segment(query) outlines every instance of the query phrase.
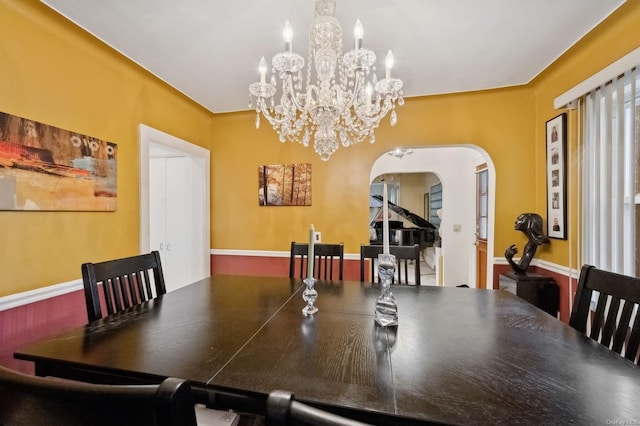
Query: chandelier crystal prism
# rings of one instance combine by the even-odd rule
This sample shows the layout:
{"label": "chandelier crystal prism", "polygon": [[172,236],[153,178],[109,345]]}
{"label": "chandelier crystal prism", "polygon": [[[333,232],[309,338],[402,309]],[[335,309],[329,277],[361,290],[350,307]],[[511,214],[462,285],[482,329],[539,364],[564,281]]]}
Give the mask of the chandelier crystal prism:
{"label": "chandelier crystal prism", "polygon": [[[278,134],[281,142],[296,141],[307,147],[313,137],[313,148],[326,162],[341,145],[347,147],[367,139],[375,143],[375,131],[383,117],[390,113],[390,123],[393,127],[397,123],[396,105],[404,105],[401,79],[391,78],[391,70],[394,64],[393,54],[389,51],[385,59],[386,77],[379,80],[375,73],[376,54],[362,47],[363,29],[358,19],[354,31],[354,48],[342,55],[342,28],[336,16],[336,0],[315,0],[315,16],[309,36],[309,46],[306,72],[303,79],[304,58],[292,51],[293,32],[287,20],[283,33],[285,44],[284,52],[276,54],[272,60],[271,79],[266,81],[267,63],[263,56],[259,63],[260,81],[249,85],[250,100],[249,107],[256,110],[256,128],[260,127],[260,113],[264,116]],[[276,76],[280,83],[276,85]]]}

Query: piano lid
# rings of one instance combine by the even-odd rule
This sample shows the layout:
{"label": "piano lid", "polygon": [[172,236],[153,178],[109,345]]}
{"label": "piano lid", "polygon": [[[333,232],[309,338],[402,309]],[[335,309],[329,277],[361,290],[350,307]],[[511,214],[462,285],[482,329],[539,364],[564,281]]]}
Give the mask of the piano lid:
{"label": "piano lid", "polygon": [[[388,202],[389,209],[390,209],[401,216],[417,226],[423,228],[432,229],[436,229],[436,226],[432,224],[423,218],[414,213],[395,204],[389,201]],[[372,198],[374,198],[382,203],[384,200],[382,196],[378,195],[372,195]]]}

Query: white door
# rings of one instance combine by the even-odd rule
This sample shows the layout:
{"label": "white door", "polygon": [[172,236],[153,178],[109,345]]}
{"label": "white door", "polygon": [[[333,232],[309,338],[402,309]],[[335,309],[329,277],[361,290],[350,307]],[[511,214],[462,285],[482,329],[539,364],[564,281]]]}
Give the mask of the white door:
{"label": "white door", "polygon": [[186,157],[150,158],[150,250],[156,250],[160,252],[167,289],[169,291],[179,288],[196,280],[194,262],[197,258],[194,252],[194,230],[192,225],[195,219],[193,206],[196,198],[193,193],[194,187],[192,168],[192,160]]}
{"label": "white door", "polygon": [[193,240],[195,231],[192,226],[194,222],[193,213],[194,193],[193,176],[191,172],[191,160],[186,157],[166,158],[167,170],[166,175],[167,179],[166,228],[166,238],[165,252],[168,260],[167,279],[167,291],[192,283],[197,279],[194,275],[195,268],[194,261],[195,257]]}

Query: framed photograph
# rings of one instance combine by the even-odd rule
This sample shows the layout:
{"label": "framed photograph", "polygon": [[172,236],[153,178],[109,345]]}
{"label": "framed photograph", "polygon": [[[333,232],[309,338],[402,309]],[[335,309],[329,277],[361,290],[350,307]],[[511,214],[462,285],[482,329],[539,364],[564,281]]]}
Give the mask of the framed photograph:
{"label": "framed photograph", "polygon": [[567,202],[566,175],[566,137],[567,115],[564,113],[546,122],[546,161],[547,183],[547,234],[550,238],[563,239],[567,239],[567,217],[566,206]]}

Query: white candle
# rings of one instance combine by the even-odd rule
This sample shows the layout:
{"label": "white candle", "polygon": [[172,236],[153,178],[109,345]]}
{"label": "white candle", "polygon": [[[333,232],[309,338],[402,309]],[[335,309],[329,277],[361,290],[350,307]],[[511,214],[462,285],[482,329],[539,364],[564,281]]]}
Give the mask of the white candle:
{"label": "white candle", "polygon": [[259,62],[259,66],[258,68],[260,76],[260,83],[265,83],[266,72],[267,68],[266,61],[264,57],[263,56]]}
{"label": "white candle", "polygon": [[285,27],[283,31],[283,38],[285,42],[285,52],[287,52],[291,53],[292,51],[292,29],[288,21],[285,22]]}
{"label": "white candle", "polygon": [[362,47],[363,29],[361,22],[357,19],[354,29],[355,47],[356,52],[358,50]]}
{"label": "white candle", "polygon": [[394,64],[394,58],[392,53],[390,49],[385,59],[386,73],[386,78],[389,79],[391,75],[391,69],[393,68]]}
{"label": "white candle", "polygon": [[308,258],[307,256],[308,267],[307,278],[313,278],[314,268],[314,247],[315,235],[315,231],[313,223],[310,228],[309,242],[308,249]]}
{"label": "white candle", "polygon": [[388,204],[387,185],[385,181],[383,184],[383,254],[390,254],[389,243],[389,233],[388,210]]}

